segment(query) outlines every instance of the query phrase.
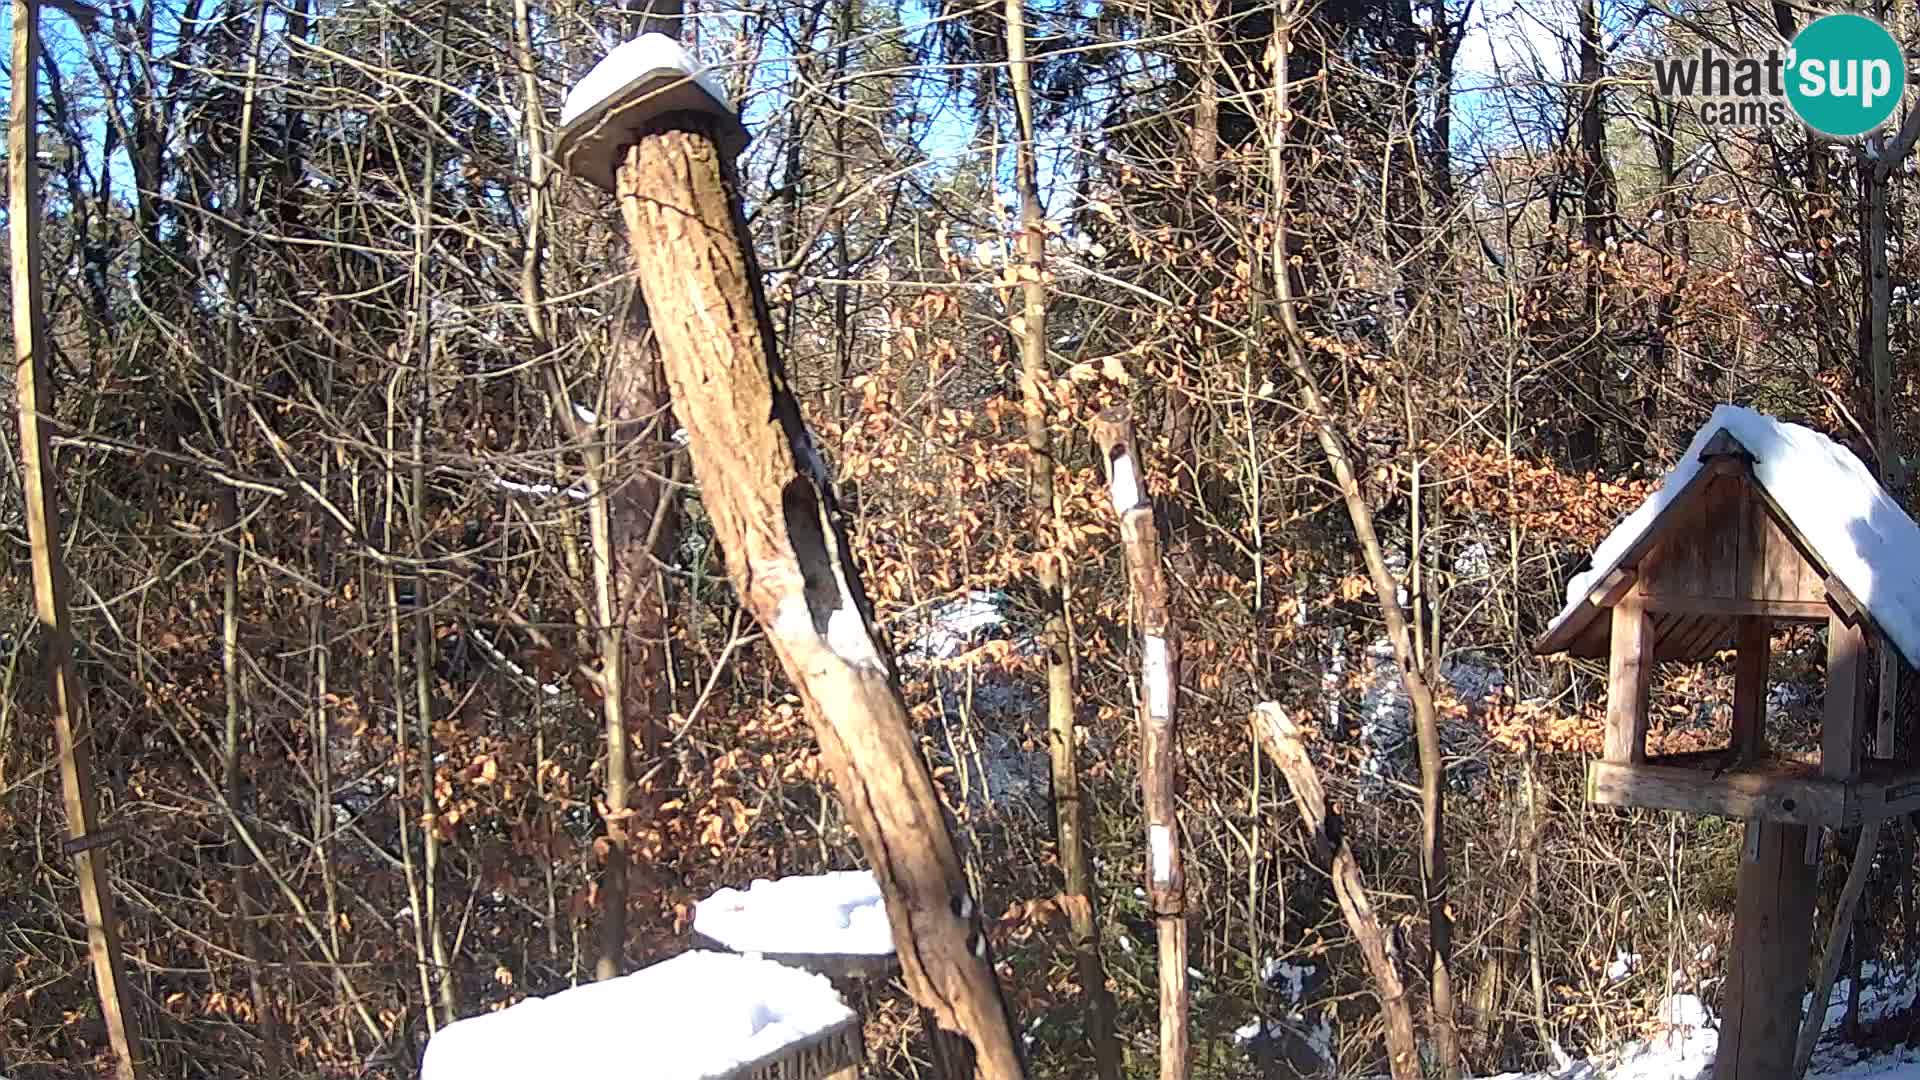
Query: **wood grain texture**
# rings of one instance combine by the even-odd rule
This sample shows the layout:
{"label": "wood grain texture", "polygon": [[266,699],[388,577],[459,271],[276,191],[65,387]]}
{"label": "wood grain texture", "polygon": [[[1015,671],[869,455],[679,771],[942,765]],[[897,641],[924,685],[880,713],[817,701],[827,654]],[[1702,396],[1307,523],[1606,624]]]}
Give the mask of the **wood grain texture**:
{"label": "wood grain texture", "polygon": [[704,118],[680,115],[629,151],[620,187],[637,227],[636,271],[654,322],[677,417],[687,431],[694,471],[735,588],[760,625],[802,700],[839,797],[882,889],[907,989],[938,1024],[934,1054],[949,1074],[1004,1080],[1024,1076],[1024,1065],[982,928],[934,784],[913,735],[883,642],[879,641],[833,494],[778,355],[732,167],[722,161]]}
{"label": "wood grain texture", "polygon": [[1648,722],[1648,700],[1655,645],[1652,621],[1635,593],[1631,592],[1613,608],[1604,757],[1608,762],[1640,762],[1645,760]]}
{"label": "wood grain texture", "polygon": [[1741,863],[1733,938],[1714,1074],[1715,1080],[1771,1080],[1789,1075],[1793,1062],[1812,935],[1815,875],[1802,858],[1808,834],[1807,827],[1767,821],[1748,821],[1749,847],[1757,857]]}
{"label": "wood grain texture", "polygon": [[1848,780],[1858,774],[1859,740],[1867,661],[1865,632],[1861,624],[1850,625],[1837,613],[1828,621],[1827,682],[1821,729],[1822,765],[1824,775]]}
{"label": "wood grain texture", "polygon": [[1838,827],[1848,823],[1849,809],[1846,787],[1818,777],[1768,771],[1727,772],[1716,777],[1705,762],[1685,766],[1597,761],[1588,763],[1587,800],[1602,805],[1670,810],[1743,819],[1759,818],[1784,823]]}
{"label": "wood grain texture", "polygon": [[1765,754],[1768,743],[1765,727],[1770,655],[1771,620],[1764,616],[1744,616],[1739,619],[1736,635],[1735,691],[1732,706],[1732,731],[1731,748],[1738,762],[1752,762]]}

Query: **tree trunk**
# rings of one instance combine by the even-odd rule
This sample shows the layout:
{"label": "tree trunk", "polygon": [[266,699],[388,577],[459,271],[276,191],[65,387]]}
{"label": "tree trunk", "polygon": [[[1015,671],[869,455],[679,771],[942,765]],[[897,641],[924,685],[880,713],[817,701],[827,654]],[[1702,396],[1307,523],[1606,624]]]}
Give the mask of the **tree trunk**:
{"label": "tree trunk", "polygon": [[77,676],[51,444],[52,409],[48,335],[45,317],[39,229],[42,220],[38,186],[37,85],[40,46],[35,0],[14,0],[12,11],[12,90],[9,132],[9,180],[11,284],[23,497],[29,542],[36,615],[45,639],[47,701],[55,735],[71,856],[87,929],[88,951],[118,1080],[136,1080],[141,1049],[127,1011],[127,983],[119,938],[119,923],[106,869],[106,851],[93,840],[98,812],[91,768],[92,734],[83,690]]}
{"label": "tree trunk", "polygon": [[1055,479],[1055,464],[1043,388],[1048,379],[1045,226],[1039,196],[1029,64],[1026,55],[1024,0],[1005,0],[1009,80],[1014,98],[1017,126],[1015,178],[1021,205],[1022,248],[1027,271],[1022,289],[1023,308],[1017,335],[1021,349],[1021,386],[1033,531],[1042,549],[1037,576],[1046,621],[1043,638],[1047,654],[1048,726],[1056,836],[1077,971],[1087,1002],[1088,1035],[1101,1080],[1119,1080],[1121,1061],[1099,942],[1093,873],[1085,844],[1086,813],[1078,772],[1071,644]]}
{"label": "tree trunk", "polygon": [[1865,323],[1861,337],[1863,366],[1870,375],[1873,431],[1872,443],[1883,485],[1897,497],[1904,493],[1906,475],[1893,412],[1893,361],[1889,345],[1889,322],[1891,302],[1890,274],[1888,265],[1890,170],[1878,162],[1871,162],[1864,171],[1866,220],[1863,238],[1863,269],[1867,287],[1864,307]]}
{"label": "tree trunk", "polygon": [[1580,92],[1579,132],[1582,198],[1581,224],[1583,249],[1584,303],[1576,377],[1581,393],[1575,400],[1568,451],[1575,467],[1594,468],[1600,464],[1600,431],[1598,422],[1609,396],[1604,338],[1599,333],[1604,286],[1603,259],[1612,230],[1613,206],[1611,177],[1605,156],[1601,31],[1596,0],[1583,0],[1580,10],[1579,72]]}
{"label": "tree trunk", "polygon": [[1339,821],[1326,806],[1324,792],[1295,726],[1280,705],[1270,702],[1256,706],[1250,719],[1256,741],[1285,775],[1319,861],[1328,866],[1338,904],[1366,962],[1384,1015],[1389,1066],[1393,1080],[1420,1080],[1422,1073],[1411,1013],[1397,969],[1387,949],[1386,936],[1369,903],[1358,866]]}
{"label": "tree trunk", "polygon": [[1415,660],[1409,624],[1397,598],[1398,584],[1388,569],[1374,528],[1372,510],[1360,490],[1345,443],[1310,368],[1295,307],[1287,257],[1288,185],[1285,139],[1289,125],[1287,64],[1291,51],[1291,11],[1276,16],[1273,50],[1273,93],[1277,132],[1269,152],[1274,188],[1274,233],[1271,270],[1284,338],[1283,358],[1299,385],[1302,401],[1342,497],[1369,573],[1369,577],[1414,715],[1421,774],[1422,829],[1421,854],[1423,894],[1429,922],[1430,1021],[1435,1055],[1444,1077],[1457,1077],[1460,1067],[1452,985],[1451,917],[1448,908],[1448,873],[1444,840],[1444,773],[1435,700]]}
{"label": "tree trunk", "polygon": [[845,810],[881,887],[908,991],[938,1021],[940,1054],[985,1080],[1022,1077],[1025,1069],[995,974],[976,898],[971,895],[931,775],[919,753],[885,646],[873,629],[870,608],[823,462],[816,451],[776,350],[763,288],[738,195],[738,177],[716,148],[709,121],[682,113],[673,128],[642,137],[619,170],[620,199],[634,205],[633,259],[655,326],[677,416],[688,432],[691,458],[734,584],[797,688]]}
{"label": "tree trunk", "polygon": [[1176,791],[1177,746],[1175,741],[1180,665],[1180,638],[1170,613],[1170,594],[1160,552],[1159,536],[1130,419],[1123,409],[1105,411],[1094,421],[1094,434],[1107,466],[1113,507],[1118,519],[1142,655],[1142,677],[1139,689],[1140,771],[1146,822],[1148,865],[1146,892],[1157,926],[1160,999],[1160,1074],[1163,1080],[1185,1080],[1189,1072],[1189,994],[1187,980],[1187,928],[1184,910],[1184,872]]}
{"label": "tree trunk", "polygon": [[[239,637],[243,538],[238,491],[232,484],[220,479],[216,503],[223,544],[222,673],[225,695],[224,741],[222,751],[223,796],[228,812],[227,862],[232,869],[235,907],[232,931],[245,971],[261,1042],[264,1077],[277,1080],[282,1070],[280,1037],[260,959],[261,947],[257,926],[260,913],[252,868],[253,858],[238,834],[251,802],[243,784],[241,765],[242,683]],[[223,343],[228,369],[212,390],[217,409],[219,456],[231,474],[237,475],[235,388],[250,384],[251,374],[238,368],[243,349],[239,313],[243,302],[250,304],[254,293],[245,244],[248,216],[253,212],[250,158],[266,3],[255,3],[234,158],[235,188],[242,195],[231,203],[227,216],[233,228],[226,280],[233,297]]]}

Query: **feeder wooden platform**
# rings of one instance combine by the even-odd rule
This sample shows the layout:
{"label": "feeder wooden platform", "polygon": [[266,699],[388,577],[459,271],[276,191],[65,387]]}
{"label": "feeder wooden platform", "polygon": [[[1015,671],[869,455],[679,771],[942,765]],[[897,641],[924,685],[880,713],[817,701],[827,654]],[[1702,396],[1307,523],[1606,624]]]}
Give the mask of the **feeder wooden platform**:
{"label": "feeder wooden platform", "polygon": [[1587,801],[1600,805],[1653,808],[1741,819],[1756,819],[1796,825],[1843,829],[1920,810],[1920,769],[1875,761],[1866,763],[1855,780],[1824,777],[1819,763],[1773,758],[1716,770],[1727,755],[1722,751],[1651,757],[1644,763],[1593,761],[1588,765]]}

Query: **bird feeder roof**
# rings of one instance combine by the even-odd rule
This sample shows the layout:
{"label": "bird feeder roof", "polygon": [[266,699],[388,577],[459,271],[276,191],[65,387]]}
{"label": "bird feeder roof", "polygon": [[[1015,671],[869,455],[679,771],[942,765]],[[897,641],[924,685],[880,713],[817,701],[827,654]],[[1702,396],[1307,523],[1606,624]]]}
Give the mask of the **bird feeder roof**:
{"label": "bird feeder roof", "polygon": [[[1818,432],[1742,407],[1722,405],[1702,427],[1658,490],[1617,525],[1593,553],[1591,567],[1568,583],[1566,604],[1535,644],[1536,652],[1606,656],[1610,621],[1599,617],[1606,605],[1606,584],[1633,570],[1664,539],[1684,527],[1727,532],[1740,526],[1736,514],[1700,514],[1718,472],[1707,467],[1714,459],[1745,458],[1749,485],[1768,519],[1763,528],[1777,528],[1822,579],[1827,597],[1855,606],[1913,667],[1920,667],[1920,528],[1878,483],[1859,457]],[[1662,649],[1662,658],[1697,658],[1719,648],[1730,620],[1708,621],[1704,603],[1678,647]]]}

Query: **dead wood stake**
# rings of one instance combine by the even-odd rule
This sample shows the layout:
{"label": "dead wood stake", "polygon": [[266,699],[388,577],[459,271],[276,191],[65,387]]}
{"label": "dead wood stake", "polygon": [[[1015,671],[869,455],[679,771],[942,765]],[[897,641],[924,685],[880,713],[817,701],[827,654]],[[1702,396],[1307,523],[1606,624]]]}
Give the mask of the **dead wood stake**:
{"label": "dead wood stake", "polygon": [[1092,430],[1107,466],[1113,508],[1118,518],[1140,644],[1142,676],[1139,689],[1140,773],[1145,808],[1148,858],[1147,896],[1156,921],[1159,950],[1161,1080],[1183,1080],[1188,1075],[1190,998],[1187,979],[1187,930],[1184,913],[1184,877],[1175,783],[1176,752],[1175,729],[1179,680],[1180,641],[1170,614],[1169,592],[1160,552],[1158,534],[1129,415],[1124,409],[1107,409],[1095,419]]}

